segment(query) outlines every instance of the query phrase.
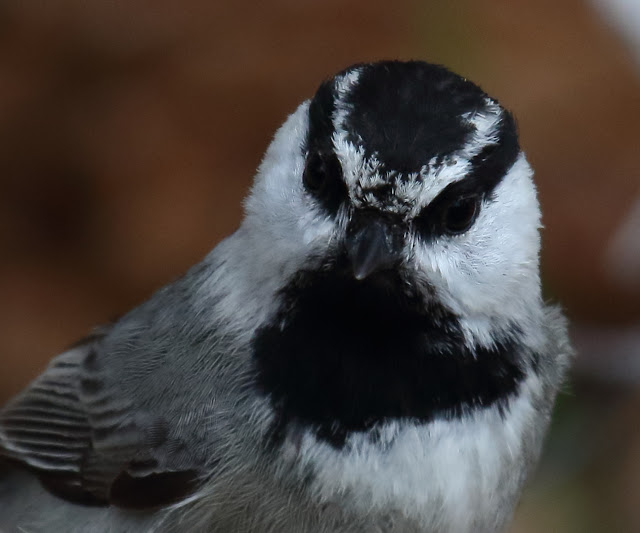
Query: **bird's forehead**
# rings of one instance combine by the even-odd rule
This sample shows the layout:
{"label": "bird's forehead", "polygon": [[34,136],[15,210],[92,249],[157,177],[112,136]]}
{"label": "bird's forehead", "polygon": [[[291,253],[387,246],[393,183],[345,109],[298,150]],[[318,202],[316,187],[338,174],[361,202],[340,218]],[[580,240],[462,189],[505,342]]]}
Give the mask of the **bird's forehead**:
{"label": "bird's forehead", "polygon": [[389,62],[373,65],[357,66],[339,75],[319,89],[311,104],[309,145],[320,150],[335,152],[341,164],[351,200],[356,207],[375,207],[402,214],[415,215],[449,184],[464,178],[472,167],[474,158],[486,148],[498,142],[503,112],[499,105],[474,84],[443,68],[418,62],[412,63]]}
{"label": "bird's forehead", "polygon": [[336,134],[334,138],[335,151],[342,166],[344,179],[348,189],[350,198],[356,209],[369,207],[408,216],[414,216],[427,205],[449,184],[463,178],[469,167],[469,160],[450,155],[439,161],[431,161],[416,172],[409,173],[386,169],[375,156],[367,157],[361,147],[356,145]]}

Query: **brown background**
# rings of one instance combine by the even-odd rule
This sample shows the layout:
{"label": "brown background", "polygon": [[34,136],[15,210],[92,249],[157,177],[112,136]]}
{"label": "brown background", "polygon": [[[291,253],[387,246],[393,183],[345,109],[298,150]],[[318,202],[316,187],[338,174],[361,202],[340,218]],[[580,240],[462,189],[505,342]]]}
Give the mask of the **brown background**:
{"label": "brown background", "polygon": [[606,250],[640,194],[640,78],[630,50],[605,20],[584,1],[516,0],[440,2],[399,0],[395,2],[283,0],[258,2],[60,0],[40,3],[6,0],[0,4],[0,403],[21,388],[55,355],[94,326],[126,311],[195,262],[240,223],[242,199],[274,130],[301,100],[310,97],[321,80],[351,63],[382,58],[419,58],[445,64],[475,81],[517,114],[524,148],[536,170],[545,223],[543,273],[549,295],[562,301],[574,323],[574,336],[581,352],[571,384],[563,396],[544,464],[518,512],[513,532],[640,532],[640,432],[636,429],[640,399],[637,383],[640,349],[632,334],[640,328],[640,272],[615,277],[607,265]]}

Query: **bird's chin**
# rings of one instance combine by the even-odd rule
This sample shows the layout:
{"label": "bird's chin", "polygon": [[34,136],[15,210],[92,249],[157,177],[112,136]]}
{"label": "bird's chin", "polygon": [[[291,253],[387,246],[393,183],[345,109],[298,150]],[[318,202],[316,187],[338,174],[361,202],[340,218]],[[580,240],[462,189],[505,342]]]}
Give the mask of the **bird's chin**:
{"label": "bird's chin", "polygon": [[344,254],[313,269],[299,271],[290,282],[289,286],[293,285],[298,281],[304,284],[304,279],[311,280],[322,283],[323,278],[337,282],[341,288],[348,287],[360,294],[368,295],[365,299],[371,304],[371,300],[380,300],[384,314],[388,314],[388,299],[400,306],[413,313],[428,314],[432,304],[438,304],[432,300],[433,290],[429,287],[421,287],[411,272],[401,266],[394,266],[373,271],[363,278],[359,279],[354,272],[351,264]]}
{"label": "bird's chin", "polygon": [[395,269],[389,269],[373,272],[363,279],[356,279],[351,272],[346,272],[345,279],[352,279],[358,284],[365,286],[374,291],[379,291],[390,296],[392,295],[399,298],[406,297],[412,299],[416,296],[415,291],[411,290],[412,284],[404,279],[400,272]]}

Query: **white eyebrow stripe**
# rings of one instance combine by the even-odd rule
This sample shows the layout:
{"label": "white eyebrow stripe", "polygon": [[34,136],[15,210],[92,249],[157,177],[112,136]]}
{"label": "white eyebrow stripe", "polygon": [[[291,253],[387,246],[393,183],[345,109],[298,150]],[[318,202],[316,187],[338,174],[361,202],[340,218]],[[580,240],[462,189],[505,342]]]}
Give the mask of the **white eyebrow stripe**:
{"label": "white eyebrow stripe", "polygon": [[361,68],[357,68],[348,72],[335,80],[334,85],[335,92],[334,109],[332,116],[332,120],[334,127],[334,132],[343,131],[346,118],[350,110],[350,106],[346,102],[346,97],[357,83],[362,70]]}
{"label": "white eyebrow stripe", "polygon": [[441,165],[436,166],[436,158],[432,158],[430,162],[421,169],[423,180],[428,186],[405,191],[406,194],[416,198],[412,212],[414,216],[423,208],[433,201],[448,185],[460,181],[466,177],[471,169],[472,160],[488,146],[498,144],[500,131],[499,126],[503,116],[503,112],[498,104],[490,98],[485,98],[486,110],[467,113],[462,117],[475,128],[474,133],[464,146]]}
{"label": "white eyebrow stripe", "polygon": [[471,123],[475,129],[473,136],[465,145],[460,152],[460,155],[470,160],[477,155],[487,146],[498,143],[500,131],[498,127],[503,117],[503,112],[499,105],[492,99],[486,97],[484,110],[465,114],[461,117],[466,121]]}

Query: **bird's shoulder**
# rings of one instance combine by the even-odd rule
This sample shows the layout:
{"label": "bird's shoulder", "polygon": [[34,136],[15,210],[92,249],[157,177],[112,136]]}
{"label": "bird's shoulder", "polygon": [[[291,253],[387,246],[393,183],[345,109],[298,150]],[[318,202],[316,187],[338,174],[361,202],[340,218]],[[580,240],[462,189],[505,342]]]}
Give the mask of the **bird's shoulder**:
{"label": "bird's shoulder", "polygon": [[218,460],[215,450],[218,438],[214,432],[224,424],[220,419],[234,402],[234,391],[242,378],[241,361],[236,365],[227,361],[238,349],[231,350],[232,338],[221,332],[213,314],[211,320],[196,320],[194,313],[196,283],[192,271],[188,277],[162,289],[146,302],[111,325],[99,329],[55,358],[41,375],[0,410],[0,456],[17,462],[35,472],[50,490],[65,498],[86,503],[114,504],[126,507],[148,507],[179,500],[193,490],[211,462]]}

